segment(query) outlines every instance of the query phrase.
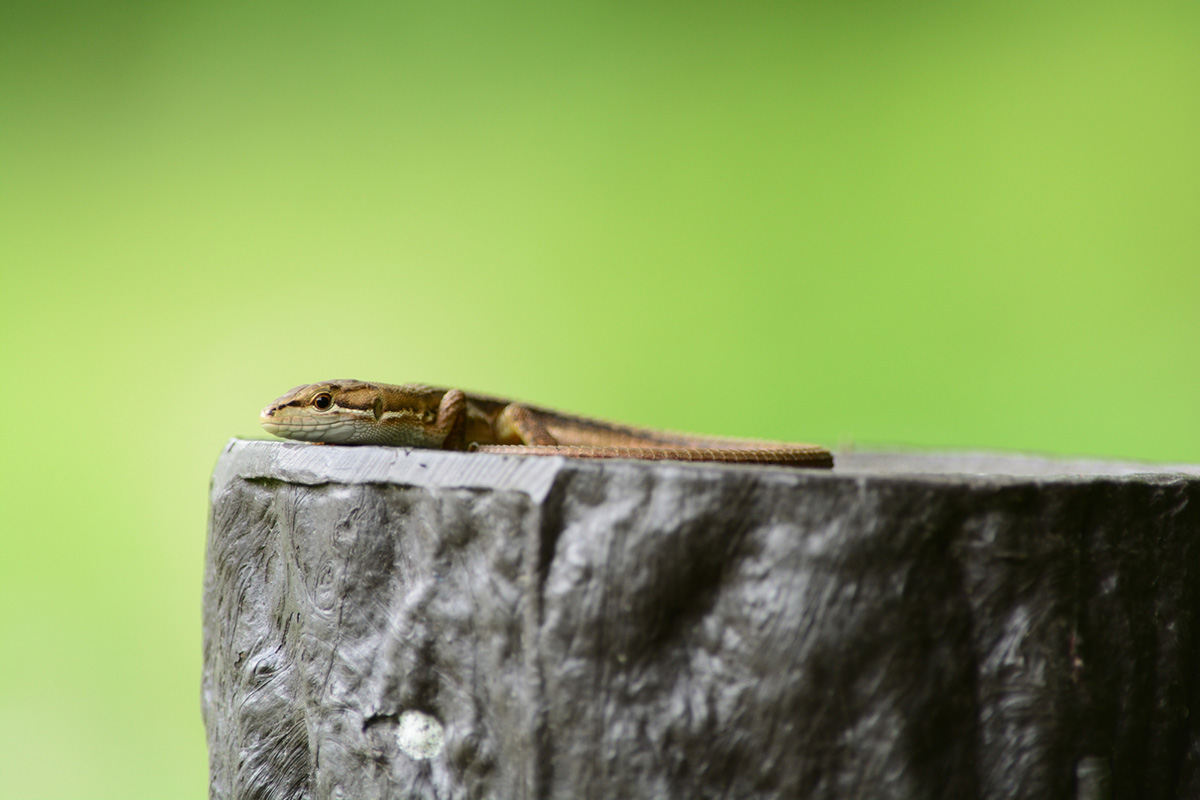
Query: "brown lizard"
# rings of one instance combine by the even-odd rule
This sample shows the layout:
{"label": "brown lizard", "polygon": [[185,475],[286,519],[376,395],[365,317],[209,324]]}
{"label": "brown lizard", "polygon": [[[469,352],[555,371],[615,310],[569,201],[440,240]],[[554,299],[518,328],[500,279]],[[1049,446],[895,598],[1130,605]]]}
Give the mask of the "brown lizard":
{"label": "brown lizard", "polygon": [[587,458],[618,458],[771,464],[798,467],[832,468],[833,455],[821,446],[702,436],[630,427],[563,413],[508,400],[451,389],[412,384],[392,385],[349,380],[333,380],[297,387],[267,406],[260,415],[262,426],[279,437],[331,444],[383,445],[526,455],[557,455]]}

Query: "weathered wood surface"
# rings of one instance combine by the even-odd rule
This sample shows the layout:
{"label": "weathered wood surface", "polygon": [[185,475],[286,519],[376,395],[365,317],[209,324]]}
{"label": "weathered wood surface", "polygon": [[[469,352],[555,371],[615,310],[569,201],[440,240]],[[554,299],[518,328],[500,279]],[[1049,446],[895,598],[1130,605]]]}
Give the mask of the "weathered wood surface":
{"label": "weathered wood surface", "polygon": [[1197,797],[1200,558],[1200,470],[982,455],[944,456],[843,454],[833,473],[752,467],[562,460],[233,440],[221,456],[214,476],[205,584],[203,700],[214,798],[795,798],[953,798],[1072,797],[1111,782],[1114,797]]}

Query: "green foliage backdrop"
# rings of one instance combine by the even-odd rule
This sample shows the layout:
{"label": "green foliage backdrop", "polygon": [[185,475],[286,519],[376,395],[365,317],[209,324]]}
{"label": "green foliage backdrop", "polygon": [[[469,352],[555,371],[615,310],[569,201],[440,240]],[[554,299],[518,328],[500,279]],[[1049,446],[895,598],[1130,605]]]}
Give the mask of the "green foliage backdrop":
{"label": "green foliage backdrop", "polygon": [[28,798],[203,798],[207,771],[199,706],[199,607],[208,474],[228,436],[258,436],[257,409],[295,384],[333,377],[454,384],[639,424],[835,444],[1007,449],[1163,460],[1200,460],[1197,248],[1200,243],[1200,6],[1185,2],[651,3],[6,3],[0,17],[0,359],[6,403],[5,452],[0,469],[0,796]]}

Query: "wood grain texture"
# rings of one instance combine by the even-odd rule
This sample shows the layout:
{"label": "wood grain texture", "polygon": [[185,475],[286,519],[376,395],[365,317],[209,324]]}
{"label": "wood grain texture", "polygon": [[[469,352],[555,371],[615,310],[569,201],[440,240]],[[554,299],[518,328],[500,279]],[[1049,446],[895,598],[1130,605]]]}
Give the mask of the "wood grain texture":
{"label": "wood grain texture", "polygon": [[[1200,552],[1200,478],[1141,465],[1072,464],[1055,472],[1053,460],[976,456],[937,456],[845,455],[832,473],[657,462],[588,461],[234,441],[221,457],[214,479],[205,586],[203,696],[214,798],[455,797],[542,798],[844,798],[1073,797],[1076,765],[1110,765],[1114,797],[1197,797]],[[444,728],[444,745],[429,759],[399,745],[414,714]]]}

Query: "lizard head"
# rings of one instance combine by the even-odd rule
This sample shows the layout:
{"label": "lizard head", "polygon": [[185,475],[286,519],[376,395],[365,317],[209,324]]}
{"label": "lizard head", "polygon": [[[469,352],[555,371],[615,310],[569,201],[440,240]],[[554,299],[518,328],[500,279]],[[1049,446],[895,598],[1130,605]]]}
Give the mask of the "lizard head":
{"label": "lizard head", "polygon": [[381,394],[375,385],[355,380],[332,380],[296,387],[264,408],[260,415],[261,425],[270,433],[284,438],[338,444],[361,444],[370,443],[383,408]]}

